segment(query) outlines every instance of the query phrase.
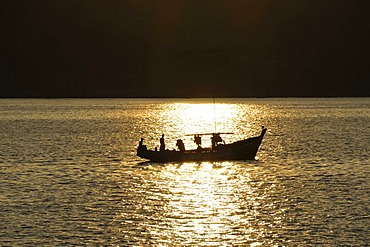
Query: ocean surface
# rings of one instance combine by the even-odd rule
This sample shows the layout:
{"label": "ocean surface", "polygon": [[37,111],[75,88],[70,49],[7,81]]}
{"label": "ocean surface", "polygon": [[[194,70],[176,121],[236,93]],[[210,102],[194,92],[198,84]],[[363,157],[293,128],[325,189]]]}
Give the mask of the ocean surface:
{"label": "ocean surface", "polygon": [[[0,99],[0,246],[244,246],[370,246],[370,98],[289,98],[285,99],[217,99],[216,104],[210,99]],[[183,139],[187,148],[195,148],[192,137],[185,134],[219,131],[235,133],[223,136],[226,143],[260,134],[262,125],[268,128],[256,161],[241,161],[185,163],[149,163],[135,156],[135,150],[141,137],[149,148],[159,147],[159,138],[164,132],[167,148],[173,149],[178,138]],[[210,139],[203,137],[203,146],[210,145]]]}

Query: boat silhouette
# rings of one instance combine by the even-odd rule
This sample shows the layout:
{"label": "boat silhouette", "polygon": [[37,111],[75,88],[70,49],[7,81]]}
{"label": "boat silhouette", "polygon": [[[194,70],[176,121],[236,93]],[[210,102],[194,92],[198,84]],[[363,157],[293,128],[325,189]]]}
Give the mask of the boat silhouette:
{"label": "boat silhouette", "polygon": [[[259,136],[249,138],[233,142],[228,144],[224,143],[220,135],[223,134],[232,134],[228,132],[222,133],[211,133],[189,134],[190,135],[194,135],[194,141],[198,146],[196,149],[186,150],[183,143],[179,138],[176,144],[179,150],[168,150],[162,149],[158,151],[157,149],[153,150],[147,149],[146,145],[143,145],[143,139],[141,140],[137,149],[137,156],[156,162],[179,161],[214,161],[237,160],[254,160],[262,141],[267,129],[262,125],[262,130]],[[208,148],[201,147],[201,137],[205,135],[211,135],[212,146]]]}

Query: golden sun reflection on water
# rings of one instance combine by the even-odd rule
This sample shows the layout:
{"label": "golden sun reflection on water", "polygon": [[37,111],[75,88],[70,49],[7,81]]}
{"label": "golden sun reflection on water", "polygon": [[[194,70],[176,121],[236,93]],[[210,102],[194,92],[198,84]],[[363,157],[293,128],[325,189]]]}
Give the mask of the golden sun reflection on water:
{"label": "golden sun reflection on water", "polygon": [[172,109],[167,113],[170,115],[178,122],[179,126],[186,134],[206,132],[223,131],[228,127],[224,124],[226,123],[235,121],[238,112],[235,105],[223,104],[219,104],[215,105],[206,103],[204,104],[175,104],[173,109]]}
{"label": "golden sun reflection on water", "polygon": [[[156,164],[145,167],[146,171],[140,186],[145,202],[146,215],[137,217],[146,217],[144,221],[146,232],[157,243],[161,243],[165,245],[202,245],[206,246],[235,245],[259,245],[276,221],[272,219],[265,207],[272,203],[268,199],[270,183],[265,183],[263,178],[258,177],[257,167],[244,162],[241,166],[238,162],[202,162],[200,163],[176,163],[161,165]],[[228,143],[256,135],[260,133],[260,126],[264,124],[263,113],[264,109],[262,105],[254,104],[246,104],[241,102],[231,103],[225,102],[214,104],[210,102],[174,102],[157,105],[154,111],[147,111],[145,117],[146,122],[140,126],[148,126],[143,132],[150,138],[144,139],[150,149],[158,145],[161,134],[165,134],[166,148],[171,149],[176,148],[175,144],[177,139],[182,138],[187,149],[195,148],[192,137],[185,134],[206,133],[219,132],[233,132],[233,135],[222,135],[223,140]],[[209,136],[203,136],[201,146],[205,147],[211,144]],[[120,217],[129,217],[124,214]]]}
{"label": "golden sun reflection on water", "polygon": [[[165,208],[164,216],[169,222],[169,231],[165,233],[164,239],[174,239],[181,240],[181,244],[188,244],[201,243],[207,246],[230,242],[237,243],[245,243],[249,240],[256,245],[255,236],[257,230],[251,224],[252,219],[258,218],[258,211],[253,209],[253,205],[257,203],[258,192],[249,184],[250,178],[247,174],[239,175],[236,170],[232,168],[233,164],[225,162],[221,164],[213,163],[186,163],[179,166],[167,166],[163,168],[159,175],[162,181],[167,181],[163,185],[171,196]],[[251,207],[250,209],[245,207],[246,200]]]}

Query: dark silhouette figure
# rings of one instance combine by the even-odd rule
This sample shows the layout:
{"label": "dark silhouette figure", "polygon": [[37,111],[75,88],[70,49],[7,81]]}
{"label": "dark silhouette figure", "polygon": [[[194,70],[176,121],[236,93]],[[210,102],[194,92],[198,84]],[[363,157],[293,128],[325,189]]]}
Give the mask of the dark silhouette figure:
{"label": "dark silhouette figure", "polygon": [[176,145],[178,148],[180,152],[185,152],[185,147],[183,141],[180,139],[178,139],[176,143]]}
{"label": "dark silhouette figure", "polygon": [[147,149],[146,145],[143,145],[144,138],[141,138],[139,142],[139,146],[138,149]]}
{"label": "dark silhouette figure", "polygon": [[198,145],[196,146],[201,147],[201,136],[199,135],[194,135],[194,142]]}
{"label": "dark silhouette figure", "polygon": [[218,143],[223,141],[220,135],[218,134],[220,133],[216,133],[212,134],[211,140],[212,144],[212,149],[215,149],[217,147]]}
{"label": "dark silhouette figure", "polygon": [[165,149],[165,145],[164,134],[162,134],[162,137],[160,139],[160,151],[164,151]]}
{"label": "dark silhouette figure", "polygon": [[144,138],[141,138],[139,142],[139,147],[142,147],[143,145]]}

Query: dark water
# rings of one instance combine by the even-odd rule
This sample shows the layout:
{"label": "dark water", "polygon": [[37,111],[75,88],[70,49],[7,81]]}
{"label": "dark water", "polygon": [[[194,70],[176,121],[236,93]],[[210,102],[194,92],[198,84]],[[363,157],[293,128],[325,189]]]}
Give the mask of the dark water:
{"label": "dark water", "polygon": [[[370,98],[343,98],[332,99],[219,99],[215,108],[210,100],[83,99],[44,100],[40,99],[0,99],[0,246],[106,245],[125,246],[129,245],[240,246],[323,246],[367,246],[370,240]],[[176,139],[183,138],[187,147],[194,145],[187,132],[213,132],[216,124],[216,131],[232,131],[234,135],[223,136],[227,142],[259,134],[261,124],[269,128],[256,161],[146,164],[134,155],[139,138],[144,137],[147,145],[151,147],[159,146],[159,136],[165,132],[168,148],[174,148]]]}

